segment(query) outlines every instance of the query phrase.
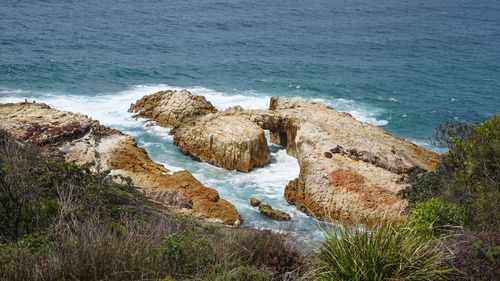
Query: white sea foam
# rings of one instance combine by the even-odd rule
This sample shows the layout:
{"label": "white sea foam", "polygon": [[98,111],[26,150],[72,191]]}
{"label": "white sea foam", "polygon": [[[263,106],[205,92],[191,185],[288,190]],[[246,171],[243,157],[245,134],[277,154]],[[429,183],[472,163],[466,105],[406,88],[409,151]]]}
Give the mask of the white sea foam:
{"label": "white sea foam", "polygon": [[[104,93],[92,96],[72,95],[60,93],[40,93],[19,89],[1,89],[2,96],[0,98],[0,102],[8,102],[23,101],[25,97],[29,100],[35,100],[46,103],[53,107],[58,109],[82,113],[96,119],[100,120],[102,124],[110,126],[131,127],[136,127],[138,121],[133,119],[127,112],[130,104],[145,95],[159,91],[168,89],[179,90],[184,88],[172,86],[165,84],[153,84],[151,85],[138,85],[117,93]],[[205,96],[216,108],[222,110],[232,106],[239,105],[246,109],[264,109],[268,108],[271,95],[268,95],[251,91],[236,91],[230,94],[217,91],[203,87],[191,87],[186,89],[196,94]],[[366,105],[347,99],[341,99],[321,98],[312,100],[330,105],[337,110],[347,112],[360,121],[366,122],[373,125],[379,126],[388,125],[388,120],[378,119],[377,117],[383,113],[383,110]]]}
{"label": "white sea foam", "polygon": [[318,99],[313,99],[314,101],[327,104],[331,106],[335,109],[342,112],[346,112],[350,114],[355,118],[360,121],[376,126],[384,126],[389,124],[389,120],[379,119],[376,118],[385,112],[382,109],[371,107],[367,105],[356,102],[352,100],[340,98],[339,99],[317,98]]}

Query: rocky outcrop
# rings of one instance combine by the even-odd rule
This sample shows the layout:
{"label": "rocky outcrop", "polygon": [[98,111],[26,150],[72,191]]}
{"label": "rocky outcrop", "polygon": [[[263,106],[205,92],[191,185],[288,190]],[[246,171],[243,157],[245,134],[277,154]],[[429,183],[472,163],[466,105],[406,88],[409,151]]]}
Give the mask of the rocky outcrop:
{"label": "rocky outcrop", "polygon": [[257,125],[246,118],[234,114],[236,109],[229,109],[228,111],[211,114],[199,118],[192,122],[175,127],[171,132],[173,134],[174,144],[178,146],[181,151],[212,164],[229,169],[235,169],[239,171],[246,172],[250,171],[253,167],[260,167],[270,162],[270,155],[266,138],[262,129]]}
{"label": "rocky outcrop", "polygon": [[149,95],[143,97],[130,106],[129,112],[135,113],[135,116],[147,118],[155,121],[159,124],[166,127],[173,127],[185,123],[190,119],[199,117],[211,113],[217,112],[217,109],[208,101],[202,96],[194,95],[186,90],[176,91],[169,90],[165,91],[162,91]]}
{"label": "rocky outcrop", "polygon": [[300,176],[292,181],[285,187],[285,197],[287,201],[306,213],[325,220],[345,220],[368,223],[384,220],[402,220],[407,202],[396,194],[406,186],[399,180],[404,176],[414,172],[433,170],[440,160],[440,156],[403,139],[398,138],[377,127],[358,121],[348,114],[339,112],[325,105],[299,98],[273,97],[268,110],[244,110],[238,107],[222,112],[204,114],[200,117],[186,119],[173,129],[174,141],[181,150],[210,163],[227,168],[248,171],[254,166],[264,165],[269,158],[269,154],[262,130],[269,130],[271,142],[285,146],[288,154],[297,158],[300,165]]}
{"label": "rocky outcrop", "polygon": [[273,209],[270,205],[264,204],[259,204],[259,212],[265,216],[266,216],[272,219],[282,221],[286,221],[291,219],[290,215],[282,211],[277,210]]}
{"label": "rocky outcrop", "polygon": [[434,170],[440,159],[438,154],[428,151],[412,143],[393,136],[379,128],[356,120],[347,113],[340,113],[325,105],[298,98],[272,97],[269,111],[282,118],[277,130],[272,131],[273,142],[286,146],[288,152],[298,158],[301,167],[299,177],[288,184],[285,189],[285,196],[289,203],[296,205],[299,209],[317,217],[328,220],[342,219],[367,223],[383,220],[400,220],[407,202],[395,194],[406,186],[399,181],[402,175],[415,171]]}
{"label": "rocky outcrop", "polygon": [[129,177],[134,185],[142,189],[150,199],[165,206],[203,218],[233,225],[239,224],[240,217],[233,205],[219,197],[217,191],[204,186],[187,171],[176,172],[172,174],[162,166],[153,162],[149,157],[144,149],[138,147],[134,139],[115,130],[102,126],[98,122],[83,115],[52,109],[45,104],[17,103],[15,104],[0,104],[0,130],[4,130],[17,140],[37,144],[45,154],[61,158],[69,162],[79,165],[94,162],[93,170],[109,170],[112,175]]}
{"label": "rocky outcrop", "polygon": [[146,96],[131,105],[129,112],[133,112],[138,116],[147,118],[162,126],[173,127],[171,133],[174,137],[174,143],[183,153],[191,155],[195,158],[224,168],[247,172],[254,168],[266,165],[271,159],[263,129],[247,118],[234,116],[234,113],[242,111],[240,107],[231,108],[223,112],[218,112],[204,97],[194,95],[185,90],[181,91],[165,91]]}

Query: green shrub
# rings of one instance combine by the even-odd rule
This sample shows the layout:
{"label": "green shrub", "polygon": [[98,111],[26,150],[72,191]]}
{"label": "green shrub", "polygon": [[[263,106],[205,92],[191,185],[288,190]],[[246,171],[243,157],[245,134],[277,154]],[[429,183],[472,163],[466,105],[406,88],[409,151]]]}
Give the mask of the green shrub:
{"label": "green shrub", "polygon": [[437,198],[433,198],[426,201],[416,203],[416,207],[413,209],[409,219],[415,229],[420,232],[432,236],[441,236],[448,233],[451,230],[456,230],[456,227],[463,226],[465,219],[465,214],[462,207],[456,204],[449,203]]}
{"label": "green shrub", "polygon": [[449,150],[445,153],[442,161],[435,172],[429,172],[418,175],[412,175],[408,181],[410,185],[398,194],[409,201],[409,209],[414,207],[416,202],[423,201],[436,197],[448,202],[456,204],[462,207],[465,213],[465,223],[469,228],[483,231],[500,232],[500,196],[500,115],[496,115],[491,119],[476,125],[469,125],[458,122],[449,122],[442,125],[437,129],[436,138],[437,143],[448,146]]}
{"label": "green shrub", "polygon": [[332,229],[326,230],[327,238],[321,245],[314,264],[309,274],[316,280],[375,280],[435,280],[449,271],[442,266],[443,253],[436,240],[429,240],[424,238],[416,231],[410,228],[398,227],[383,224],[376,226],[369,232],[357,228],[353,229],[343,225],[338,230]]}
{"label": "green shrub", "polygon": [[441,197],[447,201],[462,205],[465,209],[467,217],[467,224],[473,228],[500,232],[500,203],[500,158],[500,115],[496,115],[490,120],[484,122],[474,127],[472,134],[463,140],[456,140],[445,155],[444,159],[440,167],[440,174],[446,181]]}
{"label": "green shrub", "polygon": [[498,265],[500,265],[500,246],[498,245],[490,245],[486,243],[483,241],[478,241],[472,244],[472,245],[475,250],[480,254],[484,256],[487,260]]}
{"label": "green shrub", "polygon": [[426,200],[430,199],[439,195],[442,189],[442,185],[443,183],[441,177],[435,172],[426,172],[421,174],[413,174],[409,176],[408,182],[409,186],[399,192],[398,195],[408,200],[408,209],[413,208],[417,202]]}
{"label": "green shrub", "polygon": [[432,144],[438,147],[451,147],[456,143],[462,141],[471,136],[474,128],[474,125],[461,121],[452,121],[450,122],[446,122],[438,126],[436,130],[433,138],[431,141]]}

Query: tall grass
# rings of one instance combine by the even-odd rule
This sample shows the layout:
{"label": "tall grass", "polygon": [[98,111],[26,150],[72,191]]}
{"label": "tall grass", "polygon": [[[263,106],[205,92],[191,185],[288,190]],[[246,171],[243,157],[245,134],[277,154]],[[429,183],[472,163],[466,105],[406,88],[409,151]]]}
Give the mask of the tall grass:
{"label": "tall grass", "polygon": [[386,224],[381,224],[368,231],[343,225],[338,228],[333,228],[326,230],[327,235],[326,239],[321,245],[316,257],[315,264],[308,274],[316,280],[347,280],[351,281],[374,280],[436,280],[444,275],[447,271],[442,265],[443,253],[437,240],[427,240],[421,237],[416,231],[411,228]]}
{"label": "tall grass", "polygon": [[73,233],[59,233],[52,237],[35,237],[31,239],[21,240],[16,244],[0,245],[0,280],[152,280],[256,280],[282,280],[284,276],[296,277],[301,273],[297,271],[302,262],[301,258],[286,241],[283,236],[269,232],[253,230],[233,229],[210,225],[204,226],[193,220],[181,217],[177,223],[162,217],[130,221],[123,221],[121,225],[115,223],[82,225]]}

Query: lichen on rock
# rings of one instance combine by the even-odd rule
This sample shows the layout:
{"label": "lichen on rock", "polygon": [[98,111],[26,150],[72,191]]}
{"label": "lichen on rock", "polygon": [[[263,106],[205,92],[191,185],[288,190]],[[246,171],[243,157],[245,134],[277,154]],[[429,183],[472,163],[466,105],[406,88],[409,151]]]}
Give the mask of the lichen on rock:
{"label": "lichen on rock", "polygon": [[253,197],[249,200],[251,206],[256,207],[258,207],[261,203],[262,202],[258,199]]}

